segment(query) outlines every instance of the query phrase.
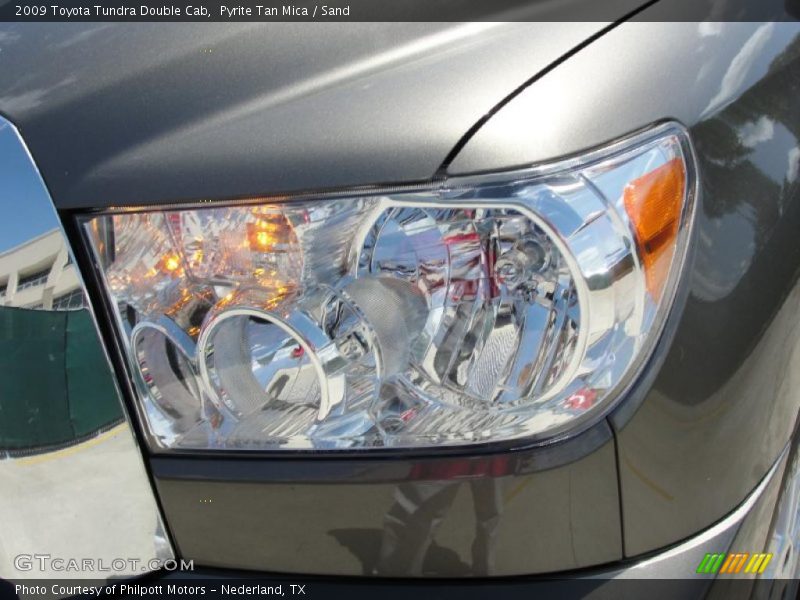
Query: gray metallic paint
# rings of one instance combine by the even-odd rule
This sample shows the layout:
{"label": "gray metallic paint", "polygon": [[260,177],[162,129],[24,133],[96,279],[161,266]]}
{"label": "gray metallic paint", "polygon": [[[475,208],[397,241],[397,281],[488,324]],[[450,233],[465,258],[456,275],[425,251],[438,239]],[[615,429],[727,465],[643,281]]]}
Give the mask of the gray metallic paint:
{"label": "gray metallic paint", "polygon": [[[445,480],[441,461],[432,461],[430,478],[405,480],[399,473],[396,482],[362,482],[359,472],[339,482],[270,482],[268,477],[246,481],[158,478],[158,489],[181,553],[201,565],[283,572],[347,575],[462,577],[523,574],[564,570],[609,562],[622,557],[613,443],[609,441],[589,455],[568,465],[536,473],[501,476],[456,476]],[[414,470],[415,464],[400,460],[398,467]]]}
{"label": "gray metallic paint", "polygon": [[[800,31],[796,23],[723,23],[717,24],[641,22],[630,22],[621,25],[537,80],[490,119],[470,140],[450,164],[447,172],[452,175],[495,170],[547,161],[603,144],[625,133],[645,127],[654,122],[672,118],[690,127],[711,119],[765,76],[769,63],[784,52]],[[651,18],[652,8],[640,15],[641,20]]]}
{"label": "gray metallic paint", "polygon": [[171,202],[431,178],[451,148],[474,122],[533,74],[605,25],[597,23],[498,24],[394,23],[282,23],[259,26],[218,24],[69,24],[53,25],[21,24],[0,26],[0,110],[21,128],[59,208]]}

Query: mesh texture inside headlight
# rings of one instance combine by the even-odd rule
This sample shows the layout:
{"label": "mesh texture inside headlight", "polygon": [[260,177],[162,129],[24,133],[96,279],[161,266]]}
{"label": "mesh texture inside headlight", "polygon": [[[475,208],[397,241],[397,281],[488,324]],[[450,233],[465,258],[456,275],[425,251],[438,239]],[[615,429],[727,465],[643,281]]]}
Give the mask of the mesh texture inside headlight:
{"label": "mesh texture inside headlight", "polygon": [[576,432],[604,414],[635,377],[654,346],[673,298],[693,218],[693,170],[689,142],[682,128],[668,123],[588,155],[541,168],[452,180],[429,189],[337,195],[329,198],[267,200],[224,206],[115,211],[86,219],[85,227],[136,380],[139,411],[155,448],[210,449],[341,449],[469,444],[523,438],[543,440]]}

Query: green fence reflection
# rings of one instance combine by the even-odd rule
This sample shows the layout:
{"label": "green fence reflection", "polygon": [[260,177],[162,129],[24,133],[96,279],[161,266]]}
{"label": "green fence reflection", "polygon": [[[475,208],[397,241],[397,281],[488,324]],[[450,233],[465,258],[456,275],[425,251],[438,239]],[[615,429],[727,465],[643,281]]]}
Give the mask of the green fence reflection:
{"label": "green fence reflection", "polygon": [[121,421],[123,417],[111,373],[101,347],[88,310],[66,311],[50,311],[0,307],[0,450],[13,454],[35,452],[80,441]]}

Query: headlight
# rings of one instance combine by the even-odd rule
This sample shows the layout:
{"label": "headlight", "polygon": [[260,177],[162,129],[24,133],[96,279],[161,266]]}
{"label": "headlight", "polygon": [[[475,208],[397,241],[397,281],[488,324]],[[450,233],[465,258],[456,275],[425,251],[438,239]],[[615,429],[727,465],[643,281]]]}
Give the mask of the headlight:
{"label": "headlight", "polygon": [[87,219],[85,227],[123,335],[143,417],[157,447],[197,449],[375,448],[465,444],[522,438],[539,441],[576,432],[604,414],[632,380],[651,351],[671,303],[684,256],[693,210],[694,169],[686,133],[677,125],[664,125],[589,155],[540,168],[453,180],[424,189],[342,194],[324,198],[283,198],[221,206],[115,212]]}

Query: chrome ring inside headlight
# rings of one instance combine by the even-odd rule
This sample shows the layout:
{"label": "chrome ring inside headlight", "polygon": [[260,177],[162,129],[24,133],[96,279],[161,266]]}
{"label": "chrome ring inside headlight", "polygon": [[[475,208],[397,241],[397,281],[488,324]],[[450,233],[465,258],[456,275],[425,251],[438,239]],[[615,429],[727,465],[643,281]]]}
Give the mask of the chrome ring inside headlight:
{"label": "chrome ring inside headlight", "polygon": [[194,344],[189,336],[167,317],[163,316],[156,321],[142,321],[134,327],[131,333],[131,351],[136,362],[137,372],[153,403],[163,415],[172,430],[178,434],[183,434],[202,424],[204,419],[201,393],[198,385],[196,369],[194,365]]}
{"label": "chrome ring inside headlight", "polygon": [[209,394],[242,419],[274,403],[284,403],[310,408],[321,418],[342,401],[344,393],[342,366],[344,359],[335,344],[308,312],[320,307],[309,305],[314,302],[324,302],[320,294],[311,295],[305,306],[283,310],[269,310],[269,299],[256,290],[248,290],[224,300],[212,310],[198,341],[200,372]]}
{"label": "chrome ring inside headlight", "polygon": [[454,392],[462,396],[457,403],[471,402],[480,405],[508,406],[553,393],[564,384],[579,336],[580,312],[575,279],[558,248],[560,241],[519,210],[501,208],[459,207],[402,207],[386,209],[370,230],[358,256],[360,277],[388,277],[413,284],[426,299],[428,312],[421,339],[411,339],[411,364],[432,381],[446,388],[443,400]]}
{"label": "chrome ring inside headlight", "polygon": [[[209,397],[223,425],[209,428],[204,415],[191,433],[176,438],[143,410],[155,443],[166,447],[264,449],[410,447],[475,443],[526,437],[535,441],[571,434],[605,413],[638,373],[660,333],[681,272],[694,210],[694,165],[687,135],[680,126],[669,123],[579,158],[535,169],[464,178],[422,191],[342,195],[332,198],[113,214],[90,219],[86,230],[96,251],[102,248],[100,230],[113,228],[114,252],[100,262],[123,331],[133,326],[133,363],[140,366],[151,322],[170,315],[187,340],[197,339],[196,355],[184,353],[199,375],[198,403]],[[141,406],[159,405],[163,414],[186,412],[188,386],[170,395],[166,386],[146,384],[139,389]],[[168,359],[151,353],[148,362]]]}

